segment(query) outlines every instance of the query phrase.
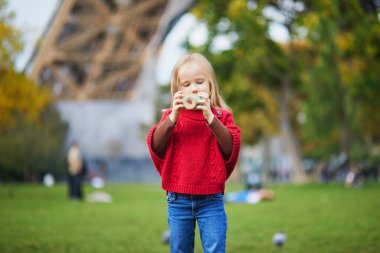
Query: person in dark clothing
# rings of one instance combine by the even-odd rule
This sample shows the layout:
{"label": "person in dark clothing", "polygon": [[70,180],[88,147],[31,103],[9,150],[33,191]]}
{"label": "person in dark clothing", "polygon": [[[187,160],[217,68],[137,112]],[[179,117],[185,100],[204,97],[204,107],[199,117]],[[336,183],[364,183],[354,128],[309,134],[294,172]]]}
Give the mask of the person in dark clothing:
{"label": "person in dark clothing", "polygon": [[69,150],[67,157],[68,169],[68,177],[69,191],[69,195],[70,199],[75,201],[78,200],[82,200],[83,198],[82,185],[82,180],[84,169],[84,164],[80,149],[77,143],[73,143]]}

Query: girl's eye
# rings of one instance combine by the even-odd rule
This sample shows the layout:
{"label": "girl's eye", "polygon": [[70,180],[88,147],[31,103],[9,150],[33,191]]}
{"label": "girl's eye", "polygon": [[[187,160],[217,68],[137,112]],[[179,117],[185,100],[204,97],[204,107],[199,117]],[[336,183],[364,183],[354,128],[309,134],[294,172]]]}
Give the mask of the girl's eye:
{"label": "girl's eye", "polygon": [[185,87],[189,86],[190,83],[188,82],[186,82],[181,84],[183,85],[181,86]]}
{"label": "girl's eye", "polygon": [[199,84],[203,84],[204,80],[202,79],[198,79],[196,82]]}

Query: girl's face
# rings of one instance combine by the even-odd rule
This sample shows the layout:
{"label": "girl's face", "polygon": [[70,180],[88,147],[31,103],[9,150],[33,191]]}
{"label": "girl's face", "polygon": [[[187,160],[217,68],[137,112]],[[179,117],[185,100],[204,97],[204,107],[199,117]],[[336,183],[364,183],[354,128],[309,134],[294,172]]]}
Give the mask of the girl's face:
{"label": "girl's face", "polygon": [[194,62],[189,62],[184,65],[179,69],[178,74],[179,89],[182,90],[185,95],[192,94],[197,94],[201,92],[206,93],[210,96],[210,84],[209,79],[207,74],[201,67],[201,65]]}

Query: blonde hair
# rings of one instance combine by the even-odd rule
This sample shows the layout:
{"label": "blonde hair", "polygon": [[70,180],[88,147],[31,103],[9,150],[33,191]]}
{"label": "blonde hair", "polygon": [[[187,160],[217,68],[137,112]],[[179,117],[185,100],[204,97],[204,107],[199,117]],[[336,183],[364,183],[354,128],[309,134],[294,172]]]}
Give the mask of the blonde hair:
{"label": "blonde hair", "polygon": [[171,94],[173,99],[175,93],[180,90],[179,82],[179,78],[178,76],[180,68],[187,64],[187,63],[194,62],[200,65],[205,71],[209,75],[207,76],[210,87],[210,99],[211,107],[217,108],[222,109],[220,108],[231,110],[222,97],[219,90],[215,75],[214,70],[210,62],[202,55],[198,53],[190,53],[192,54],[187,54],[180,58],[174,67],[172,72],[171,81]]}

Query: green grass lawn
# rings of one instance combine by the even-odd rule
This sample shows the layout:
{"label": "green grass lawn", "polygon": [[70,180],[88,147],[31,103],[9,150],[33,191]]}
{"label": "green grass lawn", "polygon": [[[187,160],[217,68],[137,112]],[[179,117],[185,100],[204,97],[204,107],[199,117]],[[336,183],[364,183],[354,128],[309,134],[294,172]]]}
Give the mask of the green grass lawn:
{"label": "green grass lawn", "polygon": [[[39,185],[14,185],[2,184],[0,188],[0,253],[33,252],[115,253],[120,252],[142,253],[157,252],[169,252],[168,246],[161,243],[161,236],[167,225],[165,194],[158,185],[108,185],[103,190],[112,195],[114,201],[110,204],[101,203],[71,202],[66,197],[66,185],[59,185],[49,189]],[[239,253],[252,252],[289,252],[293,253],[332,252],[380,252],[380,184],[366,184],[359,189],[346,189],[341,185],[278,185],[271,187],[276,193],[275,200],[254,205],[244,204],[226,204],[229,225],[227,240],[227,252]],[[279,229],[283,229],[288,238],[284,247],[280,249],[273,246],[271,242],[273,234]],[[227,185],[227,192],[240,189],[241,185]],[[197,233],[196,244],[196,252],[202,252]],[[86,185],[85,191],[87,195],[95,191]]]}

